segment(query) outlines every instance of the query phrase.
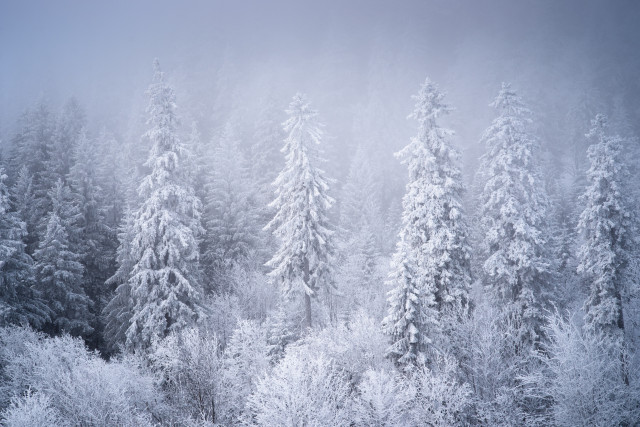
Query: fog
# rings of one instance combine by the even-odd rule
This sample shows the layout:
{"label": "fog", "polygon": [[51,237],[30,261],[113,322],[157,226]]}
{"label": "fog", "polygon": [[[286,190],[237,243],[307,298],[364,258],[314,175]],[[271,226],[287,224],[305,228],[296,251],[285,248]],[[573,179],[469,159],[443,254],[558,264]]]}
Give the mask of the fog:
{"label": "fog", "polygon": [[0,0],[0,425],[191,426],[238,425],[273,426],[408,426],[637,425],[640,415],[640,1],[634,0],[328,0],[324,1]]}
{"label": "fog", "polygon": [[[402,145],[413,127],[405,118],[412,108],[410,97],[427,75],[442,86],[456,111],[449,119],[458,135],[456,141],[476,156],[476,143],[491,112],[487,106],[504,80],[518,88],[544,122],[559,127],[573,107],[585,102],[611,110],[617,99],[633,117],[638,117],[639,7],[635,1],[400,1],[263,2],[259,1],[120,1],[108,2],[7,0],[0,7],[0,134],[5,142],[11,138],[17,116],[43,97],[56,107],[73,95],[87,111],[89,126],[97,130],[104,125],[117,132],[125,134],[133,116],[143,113],[152,60],[158,56],[170,80],[175,84],[182,120],[196,119],[205,133],[226,119],[228,108],[217,114],[216,105],[231,104],[249,121],[262,96],[272,95],[283,108],[296,90],[307,92],[327,123],[327,131],[340,147],[353,147],[353,120],[357,110],[378,101],[387,120],[369,124],[371,133],[382,136],[377,126],[389,129],[382,142],[391,152]],[[544,139],[556,146],[565,144],[565,136],[549,134]]]}

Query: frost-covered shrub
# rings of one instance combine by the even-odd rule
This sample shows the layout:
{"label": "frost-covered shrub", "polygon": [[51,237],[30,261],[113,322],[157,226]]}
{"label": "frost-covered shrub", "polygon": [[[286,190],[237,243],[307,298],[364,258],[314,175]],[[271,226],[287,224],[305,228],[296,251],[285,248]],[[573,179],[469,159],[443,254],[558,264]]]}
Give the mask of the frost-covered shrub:
{"label": "frost-covered shrub", "polygon": [[359,395],[354,401],[353,418],[358,425],[369,426],[389,426],[408,425],[411,405],[411,395],[408,391],[408,382],[394,371],[378,370],[369,369],[365,372],[360,383],[357,388]]}
{"label": "frost-covered shrub", "polygon": [[385,357],[385,351],[389,344],[387,338],[382,332],[379,322],[375,320],[362,311],[357,311],[351,318],[349,323],[330,326],[314,333],[295,345],[305,347],[310,354],[321,354],[333,361],[342,369],[348,372],[354,382],[358,382],[361,375],[369,369],[376,369],[391,364]]}
{"label": "frost-covered shrub", "polygon": [[546,376],[540,376],[541,381],[546,381],[540,387],[548,392],[553,402],[552,412],[555,423],[560,426],[588,425],[603,426],[634,425],[640,418],[640,386],[637,381],[624,382],[629,378],[629,369],[639,369],[628,365],[625,353],[615,341],[608,340],[605,336],[584,331],[574,322],[565,320],[556,314],[549,318],[548,330],[551,341],[549,348],[549,357],[542,357],[548,370]]}
{"label": "frost-covered shrub", "polygon": [[242,318],[242,310],[238,296],[230,294],[214,294],[209,298],[205,304],[208,313],[207,317],[203,322],[202,326],[210,336],[215,336],[221,348],[225,348],[237,325],[239,319]]}
{"label": "frost-covered shrub", "polygon": [[132,360],[115,361],[108,363],[98,358],[93,358],[66,374],[62,374],[55,385],[57,391],[48,393],[55,401],[56,406],[66,421],[72,425],[111,426],[143,426],[152,424],[152,415],[160,416],[156,407],[162,400],[159,392],[155,389],[153,377],[142,374]]}
{"label": "frost-covered shrub", "polygon": [[0,416],[0,420],[6,427],[35,427],[33,426],[43,427],[47,426],[54,427],[61,425],[60,415],[52,408],[49,397],[41,393],[33,393],[30,389],[22,396],[14,396],[11,400],[11,404]]}
{"label": "frost-covered shrub", "polygon": [[117,425],[124,426],[137,426],[150,425],[153,417],[162,418],[164,410],[161,395],[155,387],[154,378],[143,370],[134,358],[106,362],[95,353],[87,351],[82,340],[68,336],[49,338],[25,328],[7,328],[0,331],[0,361],[3,371],[2,394],[14,400],[10,413],[36,413],[36,409],[42,407],[38,399],[47,399],[48,405],[58,416],[61,424],[103,426]]}
{"label": "frost-covered shrub", "polygon": [[438,362],[433,370],[422,367],[413,372],[411,378],[411,388],[408,392],[412,394],[411,412],[412,420],[408,425],[444,426],[465,425],[473,404],[471,388],[466,384],[460,384],[456,377],[456,365],[452,359],[443,359]]}
{"label": "frost-covered shrub", "polygon": [[258,270],[251,268],[236,266],[232,271],[233,290],[238,299],[238,305],[240,309],[242,318],[263,321],[265,320],[269,312],[277,306],[279,297],[278,285],[269,279],[265,274]]}
{"label": "frost-covered shrub", "polygon": [[223,390],[225,397],[227,412],[221,415],[223,419],[231,423],[237,423],[245,410],[245,405],[248,395],[254,391],[256,383],[270,368],[269,347],[267,343],[266,331],[257,321],[241,320],[233,334],[224,353],[224,357],[222,374],[223,378]]}
{"label": "frost-covered shrub", "polygon": [[193,327],[170,335],[156,344],[150,356],[153,368],[157,370],[161,376],[170,402],[180,413],[185,414],[193,420],[198,420],[204,422],[216,422],[224,410],[224,391],[222,387],[222,361],[220,345],[216,336],[208,332]]}
{"label": "frost-covered shrub", "polygon": [[4,379],[0,394],[9,398],[20,395],[29,389],[47,394],[56,391],[56,386],[63,376],[69,374],[80,366],[86,364],[93,357],[98,357],[87,351],[82,340],[73,338],[67,335],[56,338],[48,338],[43,334],[35,332],[29,328],[13,327],[0,330],[0,362],[2,366]]}
{"label": "frost-covered shrub", "polygon": [[462,361],[462,368],[460,372],[460,379],[471,385],[473,390],[476,416],[475,423],[494,426],[515,426],[522,425],[525,415],[517,403],[519,390],[516,381],[522,361],[515,352],[517,341],[517,335],[510,333],[510,327],[508,323],[502,321],[499,313],[484,302],[476,308],[473,316],[466,319],[460,326],[460,337],[463,344],[459,346],[459,352],[455,355],[458,360]]}
{"label": "frost-covered shrub", "polygon": [[290,348],[271,374],[259,380],[253,393],[249,396],[247,405],[249,410],[244,422],[252,425],[293,427],[302,426],[342,426],[349,425],[352,417],[350,387],[343,371],[327,358],[322,355],[315,356],[302,348]]}

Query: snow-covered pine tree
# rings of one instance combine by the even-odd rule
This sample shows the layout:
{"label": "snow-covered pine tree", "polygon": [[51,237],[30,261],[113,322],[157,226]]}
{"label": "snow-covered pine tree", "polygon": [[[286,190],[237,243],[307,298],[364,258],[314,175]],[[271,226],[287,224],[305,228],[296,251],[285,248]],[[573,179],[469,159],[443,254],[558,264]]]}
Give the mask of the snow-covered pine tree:
{"label": "snow-covered pine tree", "polygon": [[369,228],[373,231],[378,238],[382,237],[384,224],[382,220],[382,215],[379,201],[377,197],[379,193],[370,159],[362,145],[359,145],[356,150],[351,163],[345,185],[342,190],[342,194],[340,206],[340,222],[341,228],[350,232],[357,232],[365,222]]}
{"label": "snow-covered pine tree", "polygon": [[38,241],[37,228],[40,219],[36,207],[36,201],[33,189],[33,179],[26,165],[20,168],[15,184],[12,189],[13,203],[15,211],[21,221],[25,223],[25,233],[22,238],[26,245],[25,250],[27,254],[32,255],[36,249]]}
{"label": "snow-covered pine tree", "polygon": [[328,195],[329,185],[323,171],[316,166],[320,159],[317,146],[322,142],[322,134],[321,126],[317,121],[317,112],[311,108],[305,95],[299,93],[294,96],[286,113],[290,116],[284,124],[284,129],[288,134],[282,151],[285,155],[286,164],[274,182],[276,198],[270,206],[277,208],[277,213],[265,228],[273,230],[274,235],[280,239],[280,246],[276,253],[266,265],[273,270],[268,274],[280,285],[284,296],[289,297],[302,294],[304,301],[306,327],[312,327],[311,298],[316,296],[321,289],[331,293],[334,288],[331,266],[331,261],[334,253],[333,236],[326,213],[335,201]]}
{"label": "snow-covered pine tree", "polygon": [[133,348],[147,348],[154,340],[163,338],[173,331],[177,331],[197,321],[204,313],[200,305],[201,293],[199,265],[198,237],[201,233],[200,216],[201,204],[189,182],[186,166],[187,150],[178,137],[176,109],[174,90],[167,84],[157,58],[154,63],[154,77],[149,89],[148,123],[150,127],[145,136],[151,140],[152,147],[145,165],[150,171],[139,187],[139,195],[143,201],[136,213],[132,246],[132,256],[135,261],[129,279],[134,306],[131,324],[127,330],[127,346]]}
{"label": "snow-covered pine tree", "polygon": [[125,207],[127,203],[126,198],[126,189],[128,185],[128,181],[133,179],[134,174],[130,173],[129,164],[131,160],[127,158],[127,154],[122,144],[109,132],[104,127],[100,132],[97,138],[96,143],[98,154],[98,168],[96,178],[99,183],[102,190],[101,195],[102,203],[104,211],[105,223],[111,230],[116,230],[119,226],[124,214]]}
{"label": "snow-covered pine tree", "polygon": [[[13,147],[10,162],[14,171],[19,171],[25,166],[31,181],[31,185],[33,197],[33,204],[31,210],[32,216],[38,224],[33,224],[34,230],[38,227],[41,234],[47,226],[40,222],[51,209],[51,201],[49,195],[49,191],[54,185],[59,176],[54,177],[51,170],[51,155],[53,147],[55,124],[49,107],[45,100],[41,100],[37,106],[25,112],[19,121],[20,130],[12,141]],[[33,238],[34,242],[28,241],[27,251],[30,255],[37,246],[37,240]],[[17,176],[16,172],[11,176]],[[27,226],[32,225],[27,222]],[[27,240],[31,240],[30,235]]]}
{"label": "snow-covered pine tree", "polygon": [[252,250],[255,246],[258,231],[255,226],[257,222],[248,179],[248,169],[232,124],[228,121],[213,152],[213,161],[208,187],[205,211],[207,216],[205,223],[206,232],[204,244],[203,262],[206,277],[212,281],[210,288],[219,291],[228,291],[231,284],[228,276],[234,266],[246,265]]}
{"label": "snow-covered pine tree", "polygon": [[130,325],[133,314],[134,303],[131,292],[131,287],[129,280],[135,261],[133,257],[132,245],[135,235],[134,212],[127,207],[118,232],[119,245],[116,254],[117,270],[104,284],[112,289],[115,288],[111,299],[103,309],[104,325],[104,338],[112,350],[126,342],[126,331]]}
{"label": "snow-covered pine tree", "polygon": [[341,291],[346,295],[345,301],[348,311],[357,307],[371,309],[368,305],[374,298],[375,294],[381,291],[380,287],[384,282],[384,278],[380,276],[378,267],[384,240],[384,223],[378,198],[379,191],[375,184],[375,178],[369,156],[365,151],[363,145],[359,145],[352,159],[345,185],[342,189],[340,203],[340,220],[341,236],[338,243],[340,251],[339,258],[340,266],[339,271],[340,283],[344,283],[345,289]]}
{"label": "snow-covered pine tree", "polygon": [[527,347],[537,342],[541,338],[545,305],[549,302],[550,296],[549,284],[550,262],[546,246],[547,242],[546,215],[548,200],[539,174],[535,156],[536,142],[527,129],[530,112],[509,84],[503,83],[500,92],[491,105],[497,110],[499,115],[484,133],[481,142],[487,146],[487,152],[483,155],[480,175],[484,180],[480,209],[483,238],[485,285],[496,306],[518,327],[518,342]]}
{"label": "snow-covered pine tree", "polygon": [[85,131],[81,130],[75,145],[74,161],[69,174],[68,181],[79,210],[79,214],[77,223],[79,240],[78,244],[84,271],[83,280],[83,285],[85,292],[92,302],[92,327],[97,332],[92,338],[92,345],[99,345],[99,338],[102,334],[102,323],[100,319],[100,315],[109,298],[105,284],[106,280],[113,274],[114,268],[115,243],[114,232],[107,226],[105,211],[102,202],[103,191],[98,182],[98,176],[99,164],[96,155],[96,146],[87,136]]}
{"label": "snow-covered pine tree", "polygon": [[[190,173],[191,181],[196,195],[200,200],[203,207],[206,201],[207,185],[211,172],[211,153],[208,145],[205,145],[197,124],[194,120],[191,124],[191,130],[188,139],[188,144],[191,156],[189,160],[191,172]],[[205,220],[206,210],[203,210],[203,221]]]}
{"label": "snow-covered pine tree", "polygon": [[[281,124],[283,120],[281,109],[278,108],[274,99],[268,96],[263,100],[263,104],[256,123],[253,138],[253,143],[251,147],[251,177],[253,185],[257,188],[257,195],[261,205],[264,205],[264,210],[268,211],[267,206],[270,200],[270,195],[272,191],[271,186],[283,164],[282,157],[280,153],[281,144],[286,135]],[[274,212],[264,212],[270,218]],[[267,218],[264,222],[268,222]]]}
{"label": "snow-covered pine tree", "polygon": [[629,261],[628,254],[630,217],[623,199],[622,188],[626,171],[621,156],[621,142],[619,138],[607,135],[607,117],[599,113],[592,122],[592,127],[587,136],[595,142],[588,148],[588,157],[591,163],[587,176],[589,184],[582,198],[585,208],[580,217],[578,229],[584,239],[578,254],[579,260],[578,270],[588,284],[588,297],[584,305],[586,326],[592,332],[603,333],[615,340],[622,340],[624,333],[623,307],[621,298],[625,287],[623,271]]}
{"label": "snow-covered pine tree", "polygon": [[77,210],[68,187],[60,179],[50,191],[52,209],[45,219],[46,227],[34,255],[36,263],[36,288],[41,294],[46,304],[52,312],[51,321],[45,324],[44,330],[52,334],[67,333],[86,336],[93,331],[89,323],[90,319],[90,307],[91,303],[82,286],[83,272],[83,267],[80,261],[81,257],[69,235],[79,233],[76,228]]}
{"label": "snow-covered pine tree", "polygon": [[86,119],[84,111],[78,102],[75,98],[70,98],[64,105],[60,116],[57,121],[56,127],[53,136],[51,155],[48,167],[52,174],[65,180],[69,173],[74,161],[74,157],[70,154],[74,153],[77,144],[81,136],[81,132],[86,124]]}
{"label": "snow-covered pine tree", "polygon": [[3,168],[0,168],[0,327],[9,324],[29,324],[35,327],[40,327],[48,318],[49,312],[39,297],[39,293],[34,288],[34,267],[32,258],[25,251],[25,244],[22,239],[26,233],[26,226],[20,219],[17,213],[11,210],[9,195],[5,181],[7,177]]}
{"label": "snow-covered pine tree", "polygon": [[430,344],[436,344],[442,329],[443,316],[461,315],[468,304],[468,291],[471,281],[469,267],[470,256],[461,200],[463,189],[461,172],[458,165],[459,154],[451,145],[449,138],[452,132],[439,126],[436,120],[451,110],[443,101],[444,95],[431,80],[426,79],[415,99],[416,103],[412,117],[419,122],[418,134],[409,144],[396,154],[409,169],[409,177],[406,194],[403,199],[402,227],[388,282],[393,287],[388,296],[388,314],[383,323],[384,329],[391,337],[391,346],[387,353],[403,368],[409,368],[431,350]]}

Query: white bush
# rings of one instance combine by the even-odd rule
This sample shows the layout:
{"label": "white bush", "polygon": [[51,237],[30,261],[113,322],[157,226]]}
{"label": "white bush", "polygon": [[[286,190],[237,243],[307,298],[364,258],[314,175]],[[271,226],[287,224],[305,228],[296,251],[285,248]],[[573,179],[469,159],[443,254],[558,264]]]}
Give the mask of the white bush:
{"label": "white bush", "polygon": [[640,419],[640,385],[636,382],[625,383],[626,370],[630,368],[638,369],[624,364],[624,351],[615,342],[607,340],[605,336],[591,334],[584,331],[575,322],[564,320],[557,314],[550,317],[548,329],[551,342],[549,349],[550,358],[543,357],[549,371],[546,376],[539,376],[545,382],[547,376],[549,382],[541,385],[549,394],[553,403],[553,417],[558,426],[570,426],[581,425],[604,426],[633,425]]}
{"label": "white bush", "polygon": [[254,391],[257,381],[267,373],[270,367],[269,347],[267,343],[266,330],[257,321],[241,320],[233,334],[225,351],[222,371],[224,384],[223,388],[225,395],[227,413],[224,414],[224,420],[232,424],[237,423],[245,410],[245,405],[248,395]]}
{"label": "white bush", "polygon": [[359,396],[355,399],[353,417],[358,425],[369,426],[391,426],[408,425],[412,400],[411,393],[407,391],[409,383],[395,372],[390,372],[383,370],[371,370],[365,372],[358,387]]}
{"label": "white bush", "polygon": [[0,418],[5,426],[10,427],[56,427],[62,425],[59,415],[51,405],[48,397],[41,393],[33,393],[30,389],[22,396],[14,396],[11,400],[11,404],[2,414]]}
{"label": "white bush", "polygon": [[383,334],[380,323],[361,311],[353,314],[349,323],[329,326],[312,334],[294,345],[300,347],[305,347],[310,354],[322,354],[328,359],[333,361],[351,377],[352,382],[357,383],[364,372],[370,369],[378,369],[384,367],[390,368],[391,364],[385,357],[385,351],[389,344],[388,337]]}
{"label": "white bush", "polygon": [[122,426],[139,426],[150,425],[153,416],[161,417],[163,412],[161,395],[155,387],[153,376],[142,371],[134,359],[106,362],[96,354],[87,351],[82,340],[68,336],[49,338],[25,328],[8,328],[0,331],[0,362],[3,368],[3,383],[2,392],[14,400],[9,413],[36,413],[36,409],[43,407],[41,403],[47,398],[48,406],[58,415],[60,424],[103,426],[117,425]]}
{"label": "white bush", "polygon": [[466,384],[460,384],[456,378],[456,365],[452,359],[443,359],[436,363],[437,368],[433,371],[426,368],[420,368],[412,373],[412,388],[409,392],[414,393],[411,408],[412,421],[410,425],[421,426],[446,426],[465,425],[473,403],[471,388]]}
{"label": "white bush", "polygon": [[213,423],[217,421],[221,414],[225,412],[224,391],[222,387],[222,361],[220,345],[216,336],[208,332],[196,328],[192,328],[168,336],[163,340],[155,344],[154,350],[150,355],[153,367],[159,372],[163,379],[164,385],[172,405],[181,413],[194,420]]}
{"label": "white bush", "polygon": [[287,349],[285,356],[274,369],[273,373],[258,381],[255,392],[248,399],[248,411],[245,422],[251,425],[292,427],[303,426],[320,426],[324,427],[349,425],[352,418],[350,388],[344,373],[325,357],[321,355],[314,357],[310,353],[299,348]]}

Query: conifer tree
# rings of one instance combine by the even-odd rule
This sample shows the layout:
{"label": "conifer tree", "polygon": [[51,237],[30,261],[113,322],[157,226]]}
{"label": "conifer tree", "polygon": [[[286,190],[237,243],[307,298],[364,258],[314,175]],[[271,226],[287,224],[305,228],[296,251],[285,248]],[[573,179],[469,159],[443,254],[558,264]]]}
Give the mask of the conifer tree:
{"label": "conifer tree", "polygon": [[49,312],[43,303],[34,287],[34,267],[32,258],[25,251],[25,244],[23,240],[26,230],[24,222],[20,221],[19,216],[11,208],[8,190],[5,184],[6,176],[3,168],[0,168],[0,326],[11,324],[29,324],[39,328],[49,316]]}
{"label": "conifer tree", "polygon": [[[269,196],[272,190],[271,186],[283,164],[282,157],[280,153],[281,144],[286,135],[282,126],[283,117],[281,117],[282,111],[276,107],[276,103],[272,97],[267,97],[264,101],[256,124],[253,136],[253,143],[251,147],[251,176],[253,185],[257,188],[257,194],[259,199],[264,205],[265,212],[270,201]],[[270,217],[274,212],[268,212]],[[268,222],[267,218],[264,222]]]}
{"label": "conifer tree", "polygon": [[362,225],[366,223],[371,230],[381,239],[383,230],[383,224],[381,211],[379,201],[377,197],[378,192],[375,183],[375,178],[369,157],[365,151],[363,146],[359,145],[352,159],[345,185],[342,190],[342,194],[340,208],[340,223],[342,228],[353,233],[359,231]]}
{"label": "conifer tree", "polygon": [[[34,225],[42,233],[47,225],[40,222],[51,209],[51,200],[49,196],[49,190],[53,187],[60,176],[55,176],[51,170],[51,157],[53,149],[55,126],[51,111],[47,103],[43,99],[37,106],[27,111],[19,120],[20,131],[12,140],[13,148],[11,158],[11,164],[14,171],[19,171],[25,167],[31,180],[31,186],[33,197],[32,215],[39,223]],[[27,252],[31,254],[37,245],[32,242],[28,242]]]}
{"label": "conifer tree", "polygon": [[148,124],[150,128],[145,135],[153,144],[145,165],[150,171],[138,188],[142,203],[136,214],[131,252],[135,262],[128,280],[134,305],[131,323],[126,333],[128,347],[147,348],[155,340],[160,339],[197,321],[203,314],[200,303],[201,291],[199,272],[198,237],[201,233],[200,218],[201,205],[190,184],[186,169],[187,149],[178,137],[176,108],[174,91],[166,82],[157,59],[154,63],[154,77],[149,89]]}
{"label": "conifer tree", "polygon": [[108,228],[112,230],[116,230],[120,224],[124,214],[126,203],[127,205],[126,194],[127,182],[132,179],[133,174],[129,171],[127,154],[122,145],[110,132],[103,128],[99,134],[96,143],[96,150],[99,154],[97,161],[97,170],[96,179],[102,189],[101,196],[104,214],[105,223]]}
{"label": "conifer tree", "polygon": [[52,140],[51,151],[48,168],[51,174],[56,178],[62,178],[64,182],[68,175],[75,160],[73,155],[86,122],[85,112],[75,98],[70,98],[64,105],[60,116],[57,121]]}
{"label": "conifer tree", "polygon": [[36,208],[36,201],[33,189],[33,179],[26,165],[20,168],[15,184],[12,189],[13,201],[15,211],[21,221],[25,223],[25,232],[22,238],[26,245],[25,250],[27,254],[32,255],[37,247],[38,239],[37,230],[37,226],[39,222],[38,212]]}
{"label": "conifer tree", "polygon": [[624,202],[622,189],[626,171],[621,156],[621,142],[619,138],[607,135],[607,116],[598,114],[592,122],[592,127],[587,136],[594,141],[587,151],[591,166],[587,172],[588,186],[582,198],[585,205],[578,224],[578,228],[584,240],[578,255],[579,260],[578,271],[582,275],[588,286],[588,297],[584,305],[586,326],[592,332],[603,333],[615,340],[622,340],[624,333],[624,323],[622,301],[621,297],[624,291],[624,270],[628,263],[630,217]]}
{"label": "conifer tree", "polygon": [[74,161],[70,171],[68,180],[79,211],[78,220],[76,225],[78,230],[78,251],[81,255],[81,262],[83,266],[83,285],[85,292],[92,302],[92,326],[96,333],[91,343],[97,345],[102,331],[102,323],[100,319],[100,314],[109,297],[106,291],[105,282],[111,275],[114,269],[115,241],[113,231],[106,225],[105,211],[102,204],[102,189],[98,183],[98,175],[99,165],[96,155],[96,145],[90,140],[82,129],[75,144]]}
{"label": "conifer tree", "polygon": [[461,200],[463,190],[461,173],[458,164],[459,153],[450,145],[449,138],[452,132],[439,126],[436,120],[451,110],[443,101],[444,95],[433,82],[427,79],[416,97],[416,104],[412,117],[419,121],[418,135],[412,138],[409,144],[396,154],[409,169],[409,180],[403,202],[402,227],[396,252],[393,258],[389,284],[394,287],[389,293],[389,312],[382,324],[393,341],[388,353],[402,368],[409,368],[430,351],[429,345],[438,343],[445,317],[462,315],[468,304],[468,289],[470,285],[469,250]]}
{"label": "conifer tree", "polygon": [[93,330],[89,323],[91,302],[84,291],[82,284],[83,274],[83,267],[80,261],[82,256],[77,252],[70,235],[76,234],[77,209],[74,205],[69,189],[59,179],[55,186],[50,192],[52,209],[45,219],[46,227],[35,252],[37,289],[52,312],[51,321],[45,325],[45,331],[54,334],[65,332],[75,335],[89,335]]}
{"label": "conifer tree", "polygon": [[105,340],[112,349],[126,342],[126,332],[129,327],[133,313],[134,305],[129,278],[135,264],[133,257],[132,245],[135,235],[134,212],[127,208],[122,222],[118,231],[118,238],[119,244],[116,254],[116,260],[118,267],[114,274],[104,284],[113,290],[112,297],[103,310],[104,334]]}
{"label": "conifer tree", "polygon": [[276,253],[266,265],[273,270],[268,274],[280,285],[284,296],[289,297],[302,294],[304,302],[306,327],[312,327],[311,298],[317,296],[319,291],[324,290],[330,293],[334,287],[331,268],[331,260],[334,254],[333,235],[326,213],[335,201],[328,195],[329,185],[324,173],[317,165],[320,160],[317,147],[322,141],[322,131],[317,119],[317,112],[311,108],[305,95],[298,93],[293,98],[287,111],[289,118],[284,124],[284,129],[288,134],[282,151],[285,155],[286,164],[274,182],[276,197],[271,204],[278,211],[265,229],[271,229],[276,237],[280,239],[280,246]]}
{"label": "conifer tree", "polygon": [[481,176],[485,179],[480,208],[483,237],[485,285],[494,302],[518,329],[518,342],[526,347],[535,343],[541,338],[544,314],[543,310],[551,297],[549,288],[550,261],[546,247],[548,236],[545,216],[548,206],[548,201],[538,169],[534,152],[536,145],[534,138],[528,132],[527,126],[530,122],[530,112],[509,84],[503,83],[500,92],[491,105],[499,114],[484,134],[481,142],[487,146],[487,152],[482,156]]}
{"label": "conifer tree", "polygon": [[213,285],[219,290],[223,290],[229,285],[227,276],[234,266],[245,265],[252,250],[255,246],[258,232],[255,227],[257,220],[248,181],[248,169],[232,124],[228,122],[213,152],[213,162],[208,187],[205,211],[207,216],[205,223],[206,232],[203,259],[206,277],[213,281]]}

